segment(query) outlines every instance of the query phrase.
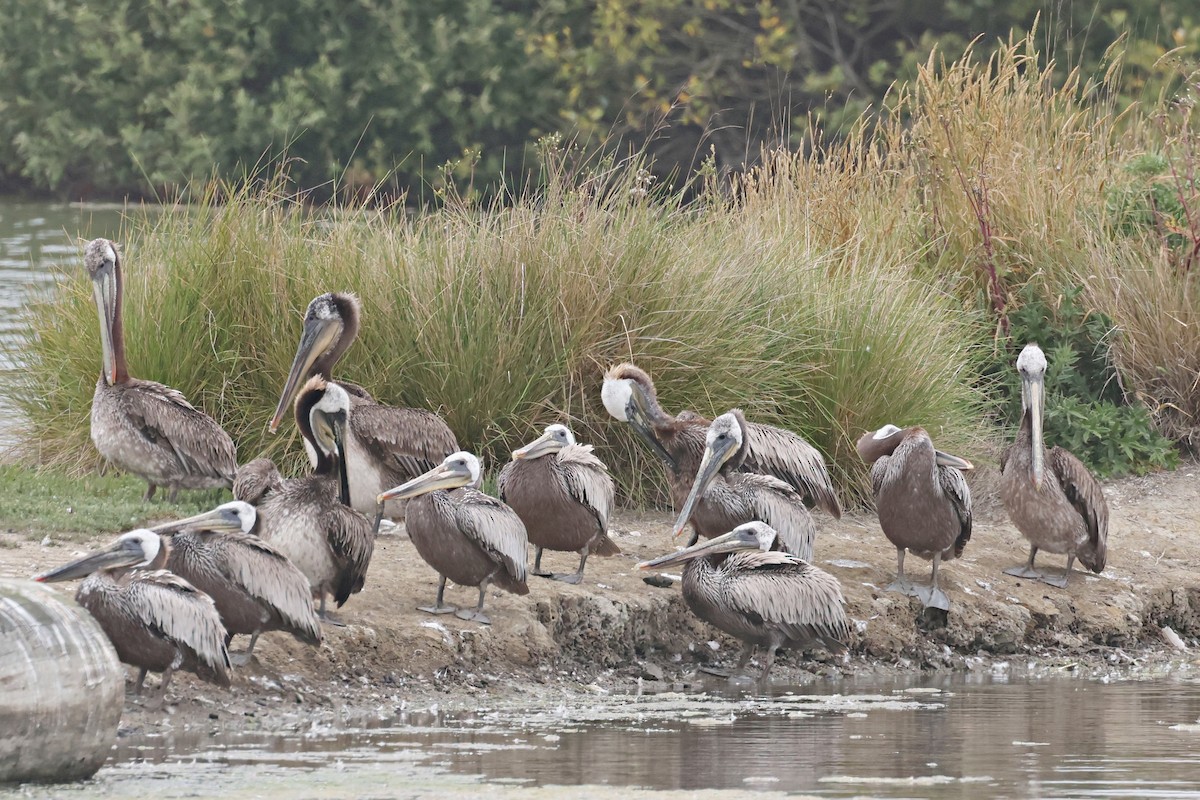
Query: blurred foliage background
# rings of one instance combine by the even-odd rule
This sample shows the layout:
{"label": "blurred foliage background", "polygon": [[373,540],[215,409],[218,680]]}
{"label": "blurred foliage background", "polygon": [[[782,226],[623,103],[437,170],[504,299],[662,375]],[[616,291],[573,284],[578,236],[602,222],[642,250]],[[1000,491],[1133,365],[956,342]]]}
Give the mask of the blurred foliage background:
{"label": "blurred foliage background", "polygon": [[283,5],[263,0],[97,0],[84,4],[2,0],[0,18],[6,41],[0,59],[0,191],[36,191],[72,199],[134,195],[174,199],[194,180],[233,179],[267,162],[290,159],[289,180],[323,200],[335,191],[405,197],[410,204],[435,202],[451,182],[461,191],[493,191],[501,180],[514,187],[541,178],[529,144],[551,133],[587,146],[643,153],[658,177],[683,180],[703,162],[734,172],[757,162],[763,150],[844,135],[868,110],[881,111],[890,86],[914,79],[936,45],[939,57],[953,63],[975,38],[981,60],[1005,39],[1029,36],[1061,82],[1077,67],[1084,79],[1119,68],[1122,103],[1149,98],[1178,84],[1179,71],[1161,57],[1176,47],[1194,54],[1200,42],[1200,10],[1189,0],[1073,3],[910,0],[759,0],[549,0],[529,1],[301,0]]}

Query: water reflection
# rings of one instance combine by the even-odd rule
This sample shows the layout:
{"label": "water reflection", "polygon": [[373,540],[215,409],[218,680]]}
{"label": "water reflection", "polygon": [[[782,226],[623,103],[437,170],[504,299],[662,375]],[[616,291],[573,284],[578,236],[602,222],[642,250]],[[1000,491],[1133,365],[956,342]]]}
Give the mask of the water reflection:
{"label": "water reflection", "polygon": [[1199,732],[1187,727],[1200,717],[1200,682],[1178,679],[1105,683],[1066,678],[1004,680],[990,676],[958,675],[917,683],[827,682],[756,699],[717,691],[702,694],[572,699],[551,710],[483,712],[463,718],[392,720],[375,729],[272,736],[259,735],[175,737],[168,741],[126,736],[114,755],[114,764],[142,760],[169,763],[197,759],[238,767],[266,764],[310,769],[353,762],[357,771],[403,761],[495,782],[550,786],[603,785],[687,790],[714,789],[795,792],[833,797],[1200,797]]}

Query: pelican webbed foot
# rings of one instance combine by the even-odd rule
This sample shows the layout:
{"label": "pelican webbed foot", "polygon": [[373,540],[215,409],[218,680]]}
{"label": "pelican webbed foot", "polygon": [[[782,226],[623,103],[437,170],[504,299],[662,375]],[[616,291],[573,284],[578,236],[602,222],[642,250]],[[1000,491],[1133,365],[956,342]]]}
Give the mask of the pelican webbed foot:
{"label": "pelican webbed foot", "polygon": [[480,624],[488,625],[492,624],[490,618],[479,609],[460,609],[455,612],[455,616],[463,620],[476,622]]}
{"label": "pelican webbed foot", "polygon": [[390,519],[380,518],[377,533],[379,535],[393,535],[399,530],[400,525]]}
{"label": "pelican webbed foot", "polygon": [[574,585],[579,585],[582,581],[582,573],[577,572],[575,573],[546,573],[541,576],[546,577],[552,580]]}
{"label": "pelican webbed foot", "polygon": [[1027,565],[1022,565],[1003,570],[1004,574],[1032,580],[1045,580],[1047,576],[1038,570],[1032,568]]}
{"label": "pelican webbed foot", "polygon": [[452,605],[439,603],[439,604],[428,606],[418,606],[417,610],[434,615],[441,615],[459,612],[459,608]]}
{"label": "pelican webbed foot", "polygon": [[919,587],[919,591],[918,596],[926,608],[933,608],[948,612],[950,607],[950,603],[947,595],[941,589],[934,587]]}
{"label": "pelican webbed foot", "polygon": [[334,614],[334,612],[321,610],[318,615],[322,623],[335,627],[347,627],[348,623],[342,620],[339,615]]}
{"label": "pelican webbed foot", "polygon": [[885,591],[897,593],[920,598],[922,596],[921,589],[906,577],[899,577],[886,587]]}
{"label": "pelican webbed foot", "polygon": [[229,652],[229,660],[231,665],[241,667],[249,664],[252,657],[251,653],[244,651],[237,652]]}
{"label": "pelican webbed foot", "polygon": [[1070,572],[1069,570],[1063,574],[1058,576],[1042,574],[1039,579],[1043,583],[1063,589],[1068,588],[1068,584]]}
{"label": "pelican webbed foot", "polygon": [[716,677],[733,680],[739,672],[734,670],[730,670],[707,666],[702,666],[698,668],[698,672]]}

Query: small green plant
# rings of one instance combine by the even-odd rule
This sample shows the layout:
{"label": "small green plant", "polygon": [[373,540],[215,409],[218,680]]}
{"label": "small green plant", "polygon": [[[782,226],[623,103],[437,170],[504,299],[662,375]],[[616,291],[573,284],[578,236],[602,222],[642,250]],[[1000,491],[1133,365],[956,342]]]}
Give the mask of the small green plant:
{"label": "small green plant", "polygon": [[1000,422],[1011,429],[1019,424],[1022,412],[1020,379],[1014,365],[1021,348],[1032,341],[1040,345],[1047,357],[1045,435],[1047,446],[1060,445],[1074,453],[1097,474],[1103,477],[1174,467],[1178,457],[1175,448],[1156,429],[1148,411],[1140,405],[1127,405],[1110,354],[1110,337],[1114,327],[1112,320],[1100,312],[1086,312],[1080,301],[1082,290],[1074,286],[1050,301],[1028,284],[1020,293],[1021,305],[1009,315],[1010,337],[997,342],[996,357],[985,370],[985,375],[995,379],[997,411]]}

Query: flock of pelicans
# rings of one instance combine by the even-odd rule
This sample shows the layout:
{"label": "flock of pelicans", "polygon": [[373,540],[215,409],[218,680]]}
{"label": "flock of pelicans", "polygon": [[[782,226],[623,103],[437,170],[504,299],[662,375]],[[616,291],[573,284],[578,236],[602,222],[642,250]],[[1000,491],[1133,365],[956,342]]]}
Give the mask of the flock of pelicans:
{"label": "flock of pelicans", "polygon": [[[291,408],[312,464],[310,475],[285,480],[268,458],[238,467],[231,437],[173,388],[129,376],[123,342],[121,261],[115,244],[99,238],[86,245],[85,260],[100,317],[103,363],[91,410],[92,440],[111,465],[146,479],[149,499],[160,485],[170,490],[229,487],[237,499],[204,514],[121,535],[112,545],[35,578],[48,583],[87,576],[75,597],[105,629],[122,661],[141,669],[135,690],[140,692],[147,671],[161,672],[163,694],[176,668],[227,686],[231,664],[246,663],[261,632],[284,630],[311,644],[321,641],[321,621],[339,625],[325,606],[329,594],[339,607],[363,587],[382,518],[403,518],[412,544],[441,577],[434,603],[419,610],[487,623],[483,609],[488,586],[527,595],[527,544],[536,546],[533,575],[580,583],[589,556],[620,553],[606,530],[615,491],[604,464],[562,424],[550,425],[539,439],[517,450],[498,476],[498,498],[481,492],[481,461],[460,447],[447,425],[433,412],[380,405],[362,387],[332,378],[331,371],[359,331],[359,304],[351,294],[319,295],[308,307],[298,349],[270,426],[275,431]],[[766,649],[762,677],[767,677],[778,647],[845,649],[850,637],[839,580],[812,564],[816,529],[809,506],[840,518],[841,508],[821,453],[791,431],[748,421],[735,409],[710,421],[688,411],[671,416],[659,405],[650,376],[630,363],[607,371],[601,395],[608,414],[630,426],[662,460],[677,515],[675,536],[692,524],[689,547],[638,565],[645,570],[683,564],[683,596],[696,615],[746,642],[739,671],[757,646]],[[1065,587],[1075,557],[1097,574],[1104,569],[1108,511],[1099,484],[1081,463],[1062,447],[1046,451],[1042,438],[1045,356],[1031,343],[1018,357],[1025,409],[1015,443],[1002,456],[1000,491],[1013,522],[1031,543],[1028,564],[1006,572]],[[926,430],[887,425],[858,439],[857,451],[869,463],[881,527],[897,552],[897,577],[888,589],[920,598],[927,607],[950,608],[938,581],[939,564],[960,556],[972,533],[971,496],[962,471],[972,469],[970,461],[936,450]],[[579,553],[577,571],[557,575],[541,570],[544,549]],[[479,589],[475,608],[455,608],[444,597],[446,580]],[[929,585],[914,584],[903,571],[906,551],[933,562]],[[1038,550],[1067,555],[1067,570],[1060,575],[1045,575],[1033,567]],[[251,636],[246,651],[231,655],[227,647],[235,634]]]}

